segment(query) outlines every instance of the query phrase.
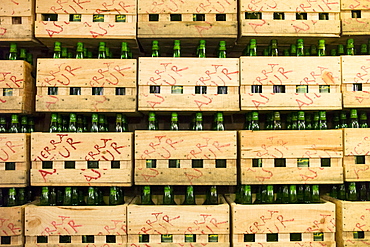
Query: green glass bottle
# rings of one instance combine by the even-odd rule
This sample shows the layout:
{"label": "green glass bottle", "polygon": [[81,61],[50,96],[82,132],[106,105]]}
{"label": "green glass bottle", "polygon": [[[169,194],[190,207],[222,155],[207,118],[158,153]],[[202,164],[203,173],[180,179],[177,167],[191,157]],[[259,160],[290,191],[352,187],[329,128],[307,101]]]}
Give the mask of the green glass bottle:
{"label": "green glass bottle", "polygon": [[217,114],[216,112],[216,117],[215,130],[220,131],[224,131],[225,129],[224,125],[223,114],[222,112],[218,112]]}
{"label": "green glass bottle", "polygon": [[310,49],[309,47],[305,48],[304,49],[304,56],[311,56]]}
{"label": "green glass bottle", "polygon": [[76,131],[77,133],[81,133],[84,132],[83,121],[83,116],[81,115],[77,115]]}
{"label": "green glass bottle", "polygon": [[[35,131],[35,126],[34,119],[33,117],[29,117],[28,122],[28,133],[36,132]],[[0,125],[1,123],[1,118],[0,120]],[[0,128],[1,129],[1,126]],[[0,131],[1,133],[1,130]]]}
{"label": "green glass bottle", "polygon": [[70,113],[70,119],[69,121],[68,132],[73,132],[73,133],[77,132],[77,128],[76,123],[77,122],[76,115],[75,113]]}
{"label": "green glass bottle", "polygon": [[174,200],[174,196],[173,187],[169,185],[165,185],[167,186],[164,186],[163,205],[176,205],[175,201]]}
{"label": "green glass bottle", "polygon": [[368,128],[367,116],[366,112],[361,112],[360,115],[360,128]]}
{"label": "green glass bottle", "polygon": [[292,113],[288,113],[286,123],[286,129],[288,130],[292,130]]}
{"label": "green glass bottle", "polygon": [[18,204],[17,199],[17,195],[16,188],[14,187],[10,188],[9,188],[8,192],[8,196],[7,205],[8,207],[17,206]]}
{"label": "green glass bottle", "polygon": [[54,45],[54,50],[53,57],[54,59],[58,59],[62,58],[61,47],[61,43],[59,42],[55,42]]}
{"label": "green glass bottle", "polygon": [[304,43],[303,39],[298,39],[297,42],[296,51],[296,55],[299,56],[304,56]]}
{"label": "green glass bottle", "polygon": [[119,192],[117,186],[112,186],[110,187],[109,200],[109,205],[119,205],[120,203],[120,199]]}
{"label": "green glass bottle", "polygon": [[21,119],[20,133],[29,133],[28,127],[28,123],[27,116],[22,116]]}
{"label": "green glass bottle", "polygon": [[250,40],[249,51],[249,56],[257,56],[257,43],[256,39],[252,39]]}
{"label": "green glass bottle", "polygon": [[90,132],[99,132],[98,123],[98,118],[99,118],[97,113],[93,113],[92,116],[92,124],[90,130]]}
{"label": "green glass bottle", "polygon": [[339,113],[335,112],[337,113],[334,113],[333,123],[334,125],[334,129],[339,129],[341,128],[340,119]]}
{"label": "green glass bottle", "polygon": [[19,59],[25,61],[27,60],[27,54],[26,49],[22,48],[21,47],[20,52]]}
{"label": "green glass bottle", "polygon": [[20,188],[18,189],[17,198],[17,204],[19,205],[23,205],[27,203],[27,199],[26,190],[25,188]]}
{"label": "green glass bottle", "polygon": [[96,191],[94,187],[89,185],[88,190],[86,201],[87,206],[94,206],[96,205],[98,200]]}
{"label": "green glass bottle", "polygon": [[312,185],[312,197],[311,202],[315,203],[319,203],[320,201],[320,194],[319,185]]}
{"label": "green glass bottle", "polygon": [[119,58],[124,59],[129,59],[128,46],[127,42],[122,42],[121,45],[121,57]]}
{"label": "green glass bottle", "polygon": [[318,52],[317,51],[317,46],[313,44],[310,46],[310,52],[311,56],[317,56]]}
{"label": "green glass bottle", "polygon": [[303,184],[299,184],[298,186],[297,184],[297,199],[298,203],[303,203],[304,201],[304,186]]}
{"label": "green glass bottle", "polygon": [[156,114],[153,112],[149,112],[148,126],[148,130],[158,130],[156,118]]}
{"label": "green glass bottle", "polygon": [[116,116],[116,123],[115,132],[124,132],[123,128],[122,119],[122,115],[121,113],[117,113]]}
{"label": "green glass bottle", "polygon": [[346,51],[346,55],[355,55],[354,42],[354,40],[352,39],[347,39]]}
{"label": "green glass bottle", "polygon": [[306,121],[306,130],[311,130],[313,129],[312,120],[312,113],[307,113],[305,114],[306,116],[305,115]]}
{"label": "green glass bottle", "polygon": [[319,40],[318,49],[318,56],[326,56],[325,44],[325,40],[321,40],[323,39]]}
{"label": "green glass bottle", "polygon": [[195,121],[194,130],[197,131],[202,131],[203,129],[203,119],[202,114],[201,112],[197,112],[195,117]]}
{"label": "green glass bottle", "polygon": [[104,115],[100,114],[98,116],[98,132],[105,132],[106,128],[105,130],[105,119]]}
{"label": "green glass bottle", "polygon": [[361,55],[368,55],[368,48],[367,44],[361,44],[360,56]]}
{"label": "green glass bottle", "polygon": [[291,129],[294,130],[298,130],[298,114],[297,112],[293,112],[292,114],[291,125]]}
{"label": "green glass bottle", "polygon": [[78,42],[77,44],[76,51],[76,59],[83,59],[84,57],[83,53],[84,47],[84,46],[82,42]]}
{"label": "green glass bottle", "polygon": [[218,54],[218,58],[225,58],[227,57],[226,48],[226,42],[224,41],[220,41],[219,44]]}
{"label": "green glass bottle", "polygon": [[355,109],[351,109],[350,112],[350,119],[349,128],[358,128],[360,127],[358,119],[357,110]]}
{"label": "green glass bottle", "polygon": [[253,111],[252,114],[251,125],[250,129],[253,130],[260,130],[259,120],[259,116],[257,111]]}
{"label": "green glass bottle", "polygon": [[319,129],[321,130],[328,129],[326,115],[326,111],[319,111]]}
{"label": "green glass bottle", "polygon": [[252,190],[250,185],[242,185],[241,188],[240,199],[240,203],[243,204],[252,204]]}
{"label": "green glass bottle", "polygon": [[251,118],[252,117],[251,112],[249,112],[245,114],[244,130],[250,130]]}
{"label": "green glass bottle", "polygon": [[267,192],[266,196],[265,203],[270,204],[274,203],[274,186],[272,185],[267,185]]}
{"label": "green glass bottle", "polygon": [[153,40],[152,43],[152,57],[159,57],[159,45],[157,40]]}
{"label": "green glass bottle", "polygon": [[196,205],[196,203],[194,193],[194,189],[192,185],[188,185],[186,188],[185,199],[183,205]]}
{"label": "green glass bottle", "polygon": [[[68,48],[64,47],[62,47],[61,50],[61,58],[67,58],[68,56]],[[55,51],[54,49],[54,53],[55,55]],[[57,55],[56,55],[57,57],[59,56]]]}
{"label": "green glass bottle", "polygon": [[66,186],[68,187],[65,187],[64,194],[63,202],[63,206],[71,206],[72,204],[72,188],[70,186]]}
{"label": "green glass bottle", "polygon": [[273,129],[276,130],[282,130],[282,126],[280,113],[279,111],[275,111],[273,114]]}
{"label": "green glass bottle", "polygon": [[266,122],[265,129],[268,130],[272,130],[273,128],[273,117],[274,117],[272,113],[267,113],[266,116],[267,114],[266,118]]}
{"label": "green glass bottle", "polygon": [[290,198],[289,187],[288,185],[283,185],[282,188],[282,203],[284,204],[288,204],[290,202]]}
{"label": "green glass bottle", "polygon": [[0,133],[6,133],[7,131],[6,125],[6,121],[5,117],[0,117]]}
{"label": "green glass bottle", "polygon": [[105,42],[99,42],[98,57],[98,59],[106,59],[106,51],[105,46],[106,46]]}
{"label": "green glass bottle", "polygon": [[11,117],[11,122],[8,132],[11,133],[19,133],[20,131],[19,124],[18,115],[16,114],[12,114]]}
{"label": "green glass bottle", "polygon": [[41,189],[40,204],[40,206],[49,206],[49,187],[45,186],[44,185]]}
{"label": "green glass bottle", "polygon": [[177,131],[179,130],[178,115],[176,112],[172,112],[171,114],[170,129],[170,130]]}
{"label": "green glass bottle", "polygon": [[297,56],[297,49],[296,44],[292,44],[291,43],[289,52],[290,56]]}
{"label": "green glass bottle", "polygon": [[74,206],[78,206],[79,204],[79,196],[77,187],[73,186],[75,187],[72,187],[71,198],[71,205]]}
{"label": "green glass bottle", "polygon": [[207,205],[218,205],[218,196],[217,187],[214,185],[212,185],[209,189],[207,194],[206,199],[204,204]]}
{"label": "green glass bottle", "polygon": [[266,204],[267,194],[267,185],[262,185],[260,186],[261,188],[261,198],[262,204]]}
{"label": "green glass bottle", "polygon": [[10,43],[10,47],[8,59],[11,60],[16,60],[18,59],[17,44],[13,43]]}
{"label": "green glass bottle", "polygon": [[347,115],[345,111],[342,111],[340,115],[341,127],[342,128],[348,128],[347,117]]}
{"label": "green glass bottle", "polygon": [[305,130],[306,128],[305,118],[305,114],[304,111],[300,111],[298,112],[298,116],[297,129],[300,130]]}
{"label": "green glass bottle", "polygon": [[147,185],[142,187],[141,196],[141,205],[154,205],[154,204],[151,197],[151,190],[150,186]]}
{"label": "green glass bottle", "polygon": [[205,58],[206,56],[206,41],[204,40],[200,40],[199,42],[198,53],[198,57],[201,58]]}
{"label": "green glass bottle", "polygon": [[286,56],[290,56],[290,51],[288,49],[284,49],[283,51],[283,55]]}
{"label": "green glass bottle", "polygon": [[366,201],[367,199],[367,189],[366,184],[365,182],[361,182],[359,185],[360,189],[359,187],[359,200],[362,201]]}
{"label": "green glass bottle", "polygon": [[337,55],[337,50],[333,48],[332,50],[331,48],[330,55],[333,56],[337,56],[338,54]]}
{"label": "green glass bottle", "polygon": [[340,184],[338,188],[338,194],[337,192],[338,197],[337,198],[341,200],[346,200],[347,196],[346,193],[346,189],[345,184]]}
{"label": "green glass bottle", "polygon": [[356,184],[355,182],[350,182],[348,186],[347,199],[349,201],[357,201],[358,199],[358,195],[357,191]]}
{"label": "green glass bottle", "polygon": [[173,53],[173,57],[181,57],[181,49],[180,40],[174,40]]}
{"label": "green glass bottle", "polygon": [[49,205],[52,206],[56,206],[57,204],[57,199],[56,188],[54,187],[50,187],[49,190]]}
{"label": "green glass bottle", "polygon": [[332,185],[330,193],[330,196],[334,198],[338,198],[338,185],[334,184],[335,185]]}
{"label": "green glass bottle", "polygon": [[337,54],[338,56],[345,55],[344,46],[345,45],[339,44],[337,46]]}
{"label": "green glass bottle", "polygon": [[277,189],[275,204],[281,204],[282,202],[282,193],[283,195],[282,190],[282,186],[279,185]]}
{"label": "green glass bottle", "polygon": [[296,185],[290,185],[289,192],[289,203],[293,204],[298,203],[297,194]]}
{"label": "green glass bottle", "polygon": [[269,56],[270,52],[269,54],[269,48],[271,47],[263,49],[263,56]]}
{"label": "green glass bottle", "polygon": [[270,56],[279,56],[278,45],[278,41],[276,39],[272,39],[270,43],[271,47]]}

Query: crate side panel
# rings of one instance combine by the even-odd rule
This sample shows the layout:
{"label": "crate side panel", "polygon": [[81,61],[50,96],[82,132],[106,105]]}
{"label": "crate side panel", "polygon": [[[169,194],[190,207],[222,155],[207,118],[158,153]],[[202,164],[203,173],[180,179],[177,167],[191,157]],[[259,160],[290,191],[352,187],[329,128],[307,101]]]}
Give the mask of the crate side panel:
{"label": "crate side panel", "polygon": [[370,76],[367,72],[368,68],[370,65],[370,56],[343,56],[341,57],[342,69],[342,77],[343,83],[370,83]]}
{"label": "crate side panel", "polygon": [[33,13],[34,7],[33,9],[34,0],[20,0],[16,1],[10,0],[4,0],[0,8],[0,16],[31,16]]}
{"label": "crate side panel", "polygon": [[370,128],[362,129],[349,128],[345,128],[343,131],[344,143],[344,155],[347,156],[368,155],[369,155],[370,151],[370,142],[368,136],[370,136]]}
{"label": "crate side panel", "polygon": [[366,0],[341,0],[341,10],[349,10],[362,9],[366,10],[370,8],[370,3]]}
{"label": "crate side panel", "polygon": [[267,12],[340,12],[340,1],[326,2],[322,1],[308,2],[304,0],[298,0],[276,1],[264,0],[260,1],[248,0],[240,0],[240,7],[241,11],[249,11],[256,12],[254,11]]}
{"label": "crate side panel", "polygon": [[10,133],[6,134],[1,134],[0,137],[0,148],[2,151],[2,155],[1,153],[0,158],[1,162],[29,162],[28,157],[29,159],[30,140],[30,136],[29,134],[17,133]]}
{"label": "crate side panel", "polygon": [[23,235],[24,233],[23,228],[24,230],[24,206],[16,206],[14,207],[1,207],[0,210],[0,216],[2,224],[0,226],[0,236],[12,236]]}
{"label": "crate side panel", "polygon": [[159,14],[166,13],[195,13],[193,14],[202,13],[221,13],[219,14],[228,13],[237,13],[237,1],[235,0],[227,1],[229,0],[223,0],[219,1],[215,0],[197,1],[199,0],[179,1],[164,0],[159,4],[154,0],[142,0],[138,2],[138,14],[144,14],[148,13],[152,14],[155,13]]}

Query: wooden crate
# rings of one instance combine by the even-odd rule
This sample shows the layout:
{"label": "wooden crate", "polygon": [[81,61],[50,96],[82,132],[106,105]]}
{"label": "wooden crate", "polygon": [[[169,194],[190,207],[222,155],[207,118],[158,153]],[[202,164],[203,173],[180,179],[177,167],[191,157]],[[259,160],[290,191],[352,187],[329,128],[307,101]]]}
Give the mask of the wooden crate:
{"label": "wooden crate", "polygon": [[[221,39],[235,42],[238,34],[237,19],[237,0],[216,0],[198,1],[194,0],[188,1],[178,1],[164,0],[159,3],[155,0],[140,0],[138,3],[138,37],[141,43],[144,42],[142,47],[148,47],[149,41],[155,39],[160,40],[160,45],[173,45],[173,39],[179,39],[183,41],[189,42],[193,39],[192,43],[194,50],[199,39]],[[194,21],[194,14],[204,15],[204,21]],[[181,14],[181,21],[171,21],[172,16]],[[149,21],[150,15],[158,15],[158,21]],[[167,38],[170,42],[166,43]]]}
{"label": "wooden crate", "polygon": [[[340,2],[338,1],[327,2],[323,1],[308,2],[304,0],[271,1],[267,0],[258,1],[250,0],[241,0],[239,9],[240,17],[240,31],[241,39],[246,38],[246,36],[298,36],[303,37],[307,36],[324,37],[338,37],[340,34]],[[261,15],[261,19],[247,19],[246,14],[260,11]],[[278,20],[274,19],[274,13],[284,13],[284,20]],[[307,15],[305,20],[296,19],[296,13],[303,13]],[[328,20],[320,20],[318,15],[322,13],[326,13],[328,17]]]}
{"label": "wooden crate", "polygon": [[[241,110],[248,110],[335,110],[342,109],[341,81],[340,64],[340,57],[256,57],[241,57],[241,84],[240,94],[241,96]],[[302,85],[307,85],[308,93],[297,93],[296,87]],[[285,86],[285,93],[274,93],[274,86]],[[330,86],[330,93],[320,93],[320,86]],[[252,93],[252,87],[262,86],[262,93]]]}
{"label": "wooden crate", "polygon": [[[324,196],[325,199],[335,203],[336,207],[336,224],[337,228],[336,235],[337,247],[362,247],[370,245],[370,220],[368,212],[370,207],[370,202],[354,201],[346,201],[335,199],[329,196]],[[364,233],[364,238],[354,238],[354,233],[359,231]]]}
{"label": "wooden crate", "polygon": [[[19,247],[24,247],[24,226],[25,218],[24,220],[25,205],[20,206],[8,207],[0,207],[0,217],[1,221],[0,228],[0,238],[4,243],[3,245],[0,241],[0,246]],[[5,241],[9,241],[10,237],[10,244],[6,244],[5,245]]]}
{"label": "wooden crate", "polygon": [[370,128],[363,129],[343,128],[344,138],[344,154],[343,158],[344,174],[344,180],[349,182],[370,181],[370,173],[369,169],[370,159],[370,146],[368,142],[368,137],[370,134]]}
{"label": "wooden crate", "polygon": [[[77,42],[83,42],[86,44],[97,46],[98,42],[107,40],[111,46],[120,44],[120,42],[124,41],[128,42],[131,48],[137,47],[136,38],[136,7],[136,0],[103,2],[101,1],[82,1],[77,2],[72,0],[68,0],[61,2],[57,0],[36,0],[36,12],[35,35],[41,42],[48,46],[53,46],[54,41],[62,41],[63,44],[73,45]],[[93,22],[93,14],[104,14],[104,22]],[[71,14],[81,14],[81,22],[74,22],[69,19]],[[48,14],[57,14],[57,21],[46,21],[44,16]],[[126,15],[126,22],[116,22],[116,15]]]}
{"label": "wooden crate", "polygon": [[[233,247],[249,247],[266,246],[270,247],[279,246],[308,246],[317,247],[321,246],[336,247],[335,237],[336,227],[335,223],[336,215],[335,216],[336,209],[335,204],[328,201],[322,201],[322,203],[302,204],[280,204],[248,205],[236,204],[234,201],[236,195],[226,195],[227,200],[231,206],[231,223],[232,221],[231,233],[233,237]],[[301,241],[290,241],[290,233],[301,233]],[[267,242],[267,234],[278,234],[278,242]],[[249,234],[254,235],[255,242],[244,242],[244,234]],[[324,241],[314,241],[313,233],[322,233],[324,237]]]}
{"label": "wooden crate", "polygon": [[[202,205],[205,200],[205,195],[196,195],[196,205],[182,205],[185,196],[175,195],[175,202],[179,205],[160,205],[162,197],[158,195],[152,195],[153,202],[157,205],[140,205],[140,197],[135,197],[133,201],[128,206],[127,211],[128,233],[128,246],[147,247],[170,247],[174,246],[195,247],[205,246],[216,247],[230,247],[230,235],[229,206],[222,195],[219,196],[219,205]],[[169,234],[173,235],[173,243],[161,243],[161,234]],[[185,234],[192,234],[196,235],[196,243],[185,242]],[[149,243],[139,243],[139,235],[149,235]],[[208,237],[213,234],[218,236],[218,242],[208,242]]]}
{"label": "wooden crate", "polygon": [[[342,136],[342,130],[299,130],[263,131],[239,131],[240,162],[241,168],[241,184],[286,184],[288,180],[292,184],[322,184],[343,183],[343,176],[342,157],[343,153]],[[309,162],[309,167],[298,167],[298,159],[307,158]],[[322,167],[323,164],[329,164],[331,167]],[[256,167],[258,162],[262,163],[260,167]],[[284,165],[280,165],[285,162],[285,167],[280,167]]]}
{"label": "wooden crate", "polygon": [[366,0],[341,0],[341,15],[342,31],[342,35],[370,35],[370,28],[369,24],[370,18],[370,3]]}
{"label": "wooden crate", "polygon": [[29,179],[29,169],[30,165],[29,161],[30,143],[30,135],[22,133],[11,133],[7,134],[0,134],[0,148],[1,152],[0,159],[0,187],[24,187],[28,185]]}
{"label": "wooden crate", "polygon": [[0,9],[0,41],[21,42],[27,42],[36,43],[36,40],[34,38],[34,20],[35,16],[34,11],[34,0],[20,0],[16,1],[8,0],[3,0]]}
{"label": "wooden crate", "polygon": [[[4,61],[0,61],[0,107],[2,113],[24,113],[29,114],[34,111],[34,104],[35,84],[34,80],[31,75],[32,67],[29,63],[22,61],[6,61],[2,60]],[[4,91],[12,88],[12,96],[4,96]]]}
{"label": "wooden crate", "polygon": [[[367,108],[370,103],[370,77],[367,72],[367,69],[370,65],[370,56],[341,56],[342,72],[342,84],[343,104],[343,108]],[[360,83],[362,90],[360,91],[354,91],[354,87],[358,87]]]}
{"label": "wooden crate", "polygon": [[[220,59],[216,58],[139,58],[139,99],[138,108],[142,111],[217,111],[239,111],[239,63],[237,58],[224,58]],[[205,94],[196,94],[194,89],[198,86],[204,86],[208,89]],[[172,87],[178,87],[182,87],[183,93],[179,94],[172,93]],[[218,94],[218,88],[227,86],[227,94]],[[160,92],[150,91],[156,87],[160,87]]]}
{"label": "wooden crate", "polygon": [[[132,186],[132,133],[112,133],[107,132],[103,133],[31,133],[31,160],[32,164],[31,171],[31,186],[38,186]],[[92,166],[91,162],[95,162],[98,161],[98,166]]]}
{"label": "wooden crate", "polygon": [[[126,246],[127,240],[127,217],[126,215],[128,203],[132,200],[125,198],[126,203],[121,205],[109,206],[38,206],[34,204],[27,205],[25,212],[25,227],[26,247],[42,246],[84,247],[88,246],[105,247],[109,247]],[[94,236],[94,243],[82,243],[82,236]],[[71,239],[71,243],[66,243],[60,242],[60,236],[69,236]],[[38,243],[37,236],[47,236],[47,243]],[[109,243],[108,238],[113,238],[115,237],[115,243]]]}
{"label": "wooden crate", "polygon": [[[69,112],[73,111],[84,112],[136,112],[136,59],[127,59],[91,59],[87,60],[71,59],[38,59],[37,87],[36,104],[36,111],[43,112]],[[92,91],[94,87],[103,87],[103,95],[93,95]],[[70,95],[70,91],[72,87],[77,87],[81,89],[81,95]],[[58,87],[58,95],[49,95],[48,91],[49,87]],[[125,88],[125,95],[116,95],[117,88]]]}
{"label": "wooden crate", "polygon": [[[139,131],[135,131],[135,185],[216,185],[236,185],[237,180],[236,177],[237,171],[236,162],[237,158],[236,135],[236,131]],[[146,163],[147,158],[156,160],[156,168],[147,168]],[[180,168],[169,168],[170,161],[175,159],[180,160]],[[193,168],[192,162],[195,160],[202,160],[203,164],[203,168]],[[216,168],[217,162],[223,163],[224,168]]]}

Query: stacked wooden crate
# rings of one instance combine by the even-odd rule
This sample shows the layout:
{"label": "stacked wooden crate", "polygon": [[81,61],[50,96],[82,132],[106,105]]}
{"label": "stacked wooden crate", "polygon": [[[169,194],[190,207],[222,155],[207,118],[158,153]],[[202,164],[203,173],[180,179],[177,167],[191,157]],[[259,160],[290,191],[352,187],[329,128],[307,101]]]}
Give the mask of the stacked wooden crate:
{"label": "stacked wooden crate", "polygon": [[341,0],[341,25],[342,35],[368,35],[369,33],[370,6],[369,2],[365,0]]}

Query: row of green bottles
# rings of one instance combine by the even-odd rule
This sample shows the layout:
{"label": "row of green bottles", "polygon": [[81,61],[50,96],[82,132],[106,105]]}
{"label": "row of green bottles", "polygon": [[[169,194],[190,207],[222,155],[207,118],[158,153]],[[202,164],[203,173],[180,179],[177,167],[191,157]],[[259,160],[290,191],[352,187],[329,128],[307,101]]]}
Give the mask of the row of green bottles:
{"label": "row of green bottles", "polygon": [[[49,130],[50,133],[55,132],[105,132],[109,132],[107,117],[102,114],[93,113],[91,117],[90,129],[88,125],[87,117],[83,115],[77,115],[74,113],[70,113],[69,118],[64,117],[60,114],[54,113],[51,116],[51,120]],[[115,128],[114,132],[124,132],[128,131],[128,127],[126,118],[122,113],[117,113],[116,115]]]}
{"label": "row of green bottles", "polygon": [[340,113],[336,112],[333,119],[334,128],[336,129],[345,128],[368,128],[368,122],[367,113],[365,112],[360,112],[360,117],[358,117],[358,114],[357,109],[351,109],[350,112],[350,118],[348,122],[348,120],[346,111],[341,111]]}
{"label": "row of green bottles", "polygon": [[[294,203],[292,204],[301,203],[316,203],[320,202],[320,196],[319,185],[298,184],[300,185],[267,185],[253,186],[254,188],[250,185],[242,185],[238,186],[236,194],[235,202],[241,204],[281,204]],[[256,189],[255,197],[253,202],[252,189]]]}
{"label": "row of green bottles", "polygon": [[14,206],[23,205],[32,201],[32,193],[29,187],[23,188],[16,188],[12,187],[10,188],[0,188],[0,207],[10,207]]}
{"label": "row of green bottles", "polygon": [[[196,50],[196,56],[200,58],[205,58],[206,56],[206,41],[204,40],[200,40],[198,46]],[[220,58],[225,58],[227,57],[226,46],[226,42],[224,41],[219,41],[219,44],[217,50],[217,57]],[[181,57],[181,44],[180,40],[174,40],[173,51],[173,57]],[[151,56],[154,57],[158,57],[160,56],[160,52],[159,43],[157,40],[153,40],[152,43],[152,52]]]}
{"label": "row of green bottles", "polygon": [[23,60],[31,64],[32,66],[33,62],[33,56],[30,52],[29,54],[26,49],[22,48],[18,51],[18,48],[16,43],[10,43],[9,54],[7,55],[7,59],[10,60]]}
{"label": "row of green bottles", "polygon": [[[74,58],[78,59],[89,58],[93,58],[93,52],[86,48],[82,42],[77,42],[75,50],[75,54],[69,49],[65,47],[62,47],[62,46],[61,42],[55,42],[54,45],[54,50],[53,57],[54,59],[65,58]],[[111,51],[109,47],[107,47],[105,42],[99,42],[99,45],[97,58],[100,59],[113,58],[112,52]],[[128,42],[122,42],[121,45],[121,51],[120,58],[123,59],[131,59],[132,57],[132,53],[127,43]]]}
{"label": "row of green bottles", "polygon": [[330,196],[341,200],[356,201],[370,201],[370,186],[369,182],[347,182],[349,183],[345,183],[337,185],[332,185]]}
{"label": "row of green bottles", "polygon": [[[340,44],[330,50],[330,54],[326,49],[326,41],[323,39],[318,40],[317,45],[313,44],[308,47],[304,46],[304,39],[297,39],[295,44],[290,44],[289,49],[283,49],[281,52],[278,47],[278,39],[272,39],[268,47],[264,48],[261,55],[266,56],[277,56],[281,55],[286,56],[325,56],[329,55],[333,56],[352,55],[360,54],[361,55],[370,55],[369,46],[370,48],[370,38],[368,44],[361,44],[360,48],[360,52],[357,52],[354,43],[354,39],[347,39],[346,45]],[[242,53],[243,56],[258,56],[257,47],[257,40],[252,38],[245,48]]]}
{"label": "row of green bottles", "polygon": [[113,186],[109,187],[109,198],[107,204],[104,200],[104,195],[103,190],[107,188],[102,187],[98,187],[90,186],[87,189],[84,187],[69,186],[65,187],[49,187],[45,186],[41,188],[40,202],[40,206],[81,206],[86,205],[90,206],[107,205],[115,205],[124,204],[124,193],[122,187]]}
{"label": "row of green bottles", "polygon": [[[157,202],[157,204],[166,205],[178,205],[175,201],[173,186],[168,185],[163,187],[163,197],[162,202]],[[203,204],[206,205],[219,205],[217,186],[213,186],[208,187],[206,198]],[[153,205],[155,204],[152,199],[152,194],[150,186],[143,186],[141,192],[141,205]],[[185,198],[183,202],[180,203],[183,205],[196,205],[195,195],[194,192],[194,187],[191,185],[187,185],[185,192]]]}
{"label": "row of green bottles", "polygon": [[10,124],[7,124],[7,121],[5,117],[0,117],[0,133],[30,133],[35,131],[35,126],[33,117],[21,116],[21,122],[19,122],[19,116],[16,114],[12,114]]}

